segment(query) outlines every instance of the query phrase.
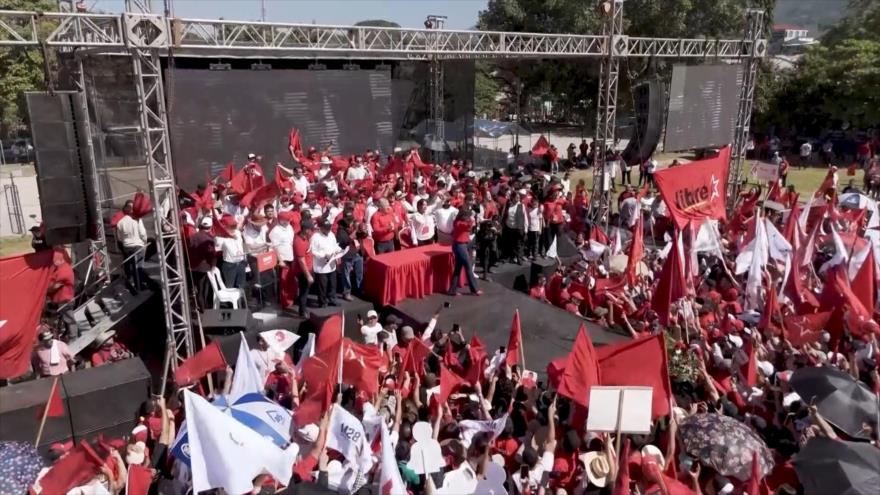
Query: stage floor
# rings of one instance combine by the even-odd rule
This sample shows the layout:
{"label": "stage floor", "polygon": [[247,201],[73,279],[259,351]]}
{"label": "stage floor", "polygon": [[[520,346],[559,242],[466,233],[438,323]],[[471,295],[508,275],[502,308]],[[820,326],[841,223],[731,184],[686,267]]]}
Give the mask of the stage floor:
{"label": "stage floor", "polygon": [[447,330],[455,323],[460,323],[467,339],[476,331],[488,349],[494,352],[498,347],[506,345],[514,312],[518,307],[520,314],[527,368],[543,374],[548,363],[553,359],[565,355],[570,351],[580,324],[584,323],[595,346],[600,346],[624,340],[625,336],[611,332],[591,322],[586,321],[560,309],[532,298],[525,294],[508,289],[496,283],[480,281],[479,286],[485,293],[481,296],[462,295],[455,297],[437,294],[418,300],[406,300],[390,307],[390,311],[397,314],[414,326],[417,332],[427,324],[433,313],[447,301],[451,303],[451,307],[443,309],[438,323],[440,328]]}

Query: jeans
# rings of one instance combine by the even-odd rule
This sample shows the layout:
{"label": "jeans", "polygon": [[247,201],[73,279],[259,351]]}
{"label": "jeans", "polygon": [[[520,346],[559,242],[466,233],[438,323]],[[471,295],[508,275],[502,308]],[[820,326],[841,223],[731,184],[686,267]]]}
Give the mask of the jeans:
{"label": "jeans", "polygon": [[315,276],[318,287],[318,296],[319,306],[323,307],[329,304],[336,304],[336,281],[337,273],[334,271],[329,273],[315,273]]}
{"label": "jeans", "polygon": [[[344,295],[349,295],[353,292],[357,294],[360,293],[362,285],[364,270],[364,266],[363,259],[359,253],[356,256],[350,259],[344,259],[342,266],[342,291]],[[351,275],[353,270],[354,274],[355,282],[352,286]]]}
{"label": "jeans", "polygon": [[388,241],[377,241],[375,244],[375,250],[377,254],[380,254],[394,251],[394,243],[393,239]]}
{"label": "jeans", "polygon": [[526,252],[529,257],[536,257],[539,253],[539,243],[541,235],[541,231],[527,231]]}
{"label": "jeans", "polygon": [[126,260],[123,266],[126,279],[126,284],[130,289],[135,291],[147,288],[147,282],[148,278],[143,268],[144,254],[144,249],[139,247],[123,247],[123,255]]}
{"label": "jeans", "polygon": [[472,263],[470,259],[468,243],[453,243],[452,250],[454,256],[455,262],[449,294],[453,294],[457,293],[462,269],[464,269],[466,273],[469,287],[472,293],[477,293],[477,286],[473,271]]}
{"label": "jeans", "polygon": [[247,265],[245,261],[241,261],[236,263],[224,262],[221,267],[221,272],[224,283],[227,288],[243,288],[246,280],[246,267]]}
{"label": "jeans", "polygon": [[631,185],[631,170],[625,169],[622,172],[621,184],[624,185]]}

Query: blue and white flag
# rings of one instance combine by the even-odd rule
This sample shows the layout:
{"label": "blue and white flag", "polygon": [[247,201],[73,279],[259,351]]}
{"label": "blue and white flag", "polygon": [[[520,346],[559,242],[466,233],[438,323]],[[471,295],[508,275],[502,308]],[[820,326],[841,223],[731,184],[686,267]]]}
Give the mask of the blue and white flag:
{"label": "blue and white flag", "polygon": [[239,397],[249,393],[263,393],[265,380],[256,365],[251,354],[243,333],[241,335],[240,347],[233,376],[233,379],[229,395],[232,397]]}
{"label": "blue and white flag", "polygon": [[291,479],[293,466],[298,453],[298,445],[294,443],[285,449],[279,447],[266,437],[246,426],[194,393],[185,390],[184,395],[189,453],[191,460],[190,465],[194,494],[214,488],[223,488],[226,493],[249,493],[253,491],[253,479],[261,474],[268,474],[281,483],[286,483]]}

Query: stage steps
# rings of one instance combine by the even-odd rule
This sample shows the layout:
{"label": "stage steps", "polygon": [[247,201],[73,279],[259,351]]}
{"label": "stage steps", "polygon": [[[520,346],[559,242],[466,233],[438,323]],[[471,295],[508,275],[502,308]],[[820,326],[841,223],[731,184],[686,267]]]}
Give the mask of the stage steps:
{"label": "stage steps", "polygon": [[[125,279],[121,277],[113,281],[99,292],[97,296],[86,304],[81,306],[73,313],[79,330],[79,337],[69,342],[68,346],[72,354],[77,354],[88,348],[101,334],[112,329],[119,322],[138,307],[146,302],[154,293],[149,290],[141,290],[136,295],[132,295],[125,286]],[[99,297],[110,313],[110,317],[106,315],[96,301]],[[86,310],[92,315],[95,325],[91,326],[86,315]]]}

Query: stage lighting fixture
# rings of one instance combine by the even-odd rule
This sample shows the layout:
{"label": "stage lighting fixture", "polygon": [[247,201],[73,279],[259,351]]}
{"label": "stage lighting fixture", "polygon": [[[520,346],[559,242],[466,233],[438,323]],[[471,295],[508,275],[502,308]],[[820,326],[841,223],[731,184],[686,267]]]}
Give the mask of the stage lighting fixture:
{"label": "stage lighting fixture", "polygon": [[209,64],[209,70],[216,71],[227,71],[231,70],[231,65],[227,63],[213,63]]}
{"label": "stage lighting fixture", "polygon": [[308,65],[308,69],[311,70],[326,70],[327,68],[326,64],[320,63],[314,63]]}
{"label": "stage lighting fixture", "polygon": [[258,71],[267,71],[272,70],[272,66],[270,64],[258,63],[254,63],[252,64],[251,65],[251,70]]}

